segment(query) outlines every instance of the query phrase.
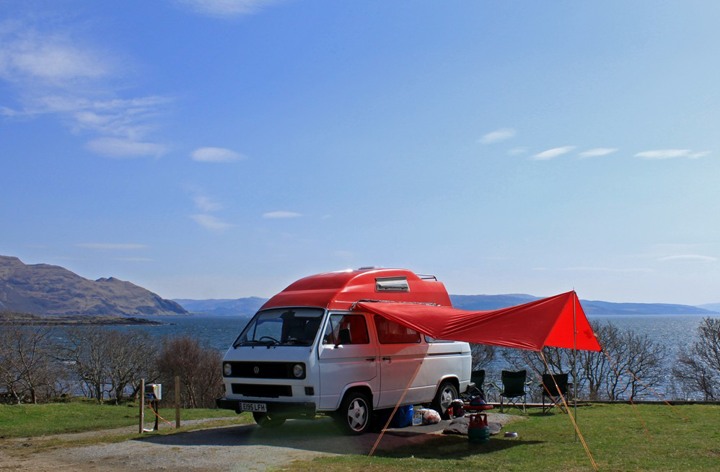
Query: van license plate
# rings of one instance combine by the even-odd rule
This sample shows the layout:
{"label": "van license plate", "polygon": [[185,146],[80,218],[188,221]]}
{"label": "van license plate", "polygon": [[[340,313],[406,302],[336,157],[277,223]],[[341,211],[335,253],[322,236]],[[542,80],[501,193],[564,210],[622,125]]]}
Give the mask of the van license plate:
{"label": "van license plate", "polygon": [[240,407],[240,411],[259,412],[263,412],[263,413],[267,412],[267,407],[265,403],[255,403],[241,402]]}

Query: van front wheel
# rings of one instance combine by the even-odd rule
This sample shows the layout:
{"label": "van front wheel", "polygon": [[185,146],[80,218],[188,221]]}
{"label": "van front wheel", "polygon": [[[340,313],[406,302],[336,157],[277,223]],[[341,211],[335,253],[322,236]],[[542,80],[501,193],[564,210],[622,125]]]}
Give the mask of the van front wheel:
{"label": "van front wheel", "polygon": [[453,382],[448,381],[444,381],[440,386],[434,399],[432,404],[432,408],[437,411],[443,419],[449,419],[448,409],[452,402],[454,400],[458,398],[458,392]]}
{"label": "van front wheel", "polygon": [[271,428],[278,427],[284,424],[286,418],[274,418],[270,416],[266,413],[254,412],[253,417],[255,421],[260,427],[267,428]]}
{"label": "van front wheel", "polygon": [[368,431],[371,423],[372,411],[372,405],[367,395],[361,392],[349,392],[345,396],[337,413],[336,418],[341,427],[346,433],[356,435],[362,434]]}

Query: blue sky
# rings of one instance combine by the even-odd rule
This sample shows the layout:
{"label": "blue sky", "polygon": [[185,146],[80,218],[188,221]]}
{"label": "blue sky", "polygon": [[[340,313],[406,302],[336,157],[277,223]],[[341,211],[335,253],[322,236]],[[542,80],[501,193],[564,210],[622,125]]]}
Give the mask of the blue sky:
{"label": "blue sky", "polygon": [[364,266],[402,267],[437,275],[453,294],[527,293],[542,296],[575,289],[583,299],[700,304],[720,301],[720,132],[720,30],[717,25],[720,2],[687,0],[659,2],[416,1],[178,0],[99,2],[88,0],[0,1],[0,151],[2,171],[0,254],[20,257],[24,262],[59,264],[87,278],[114,276],[137,283],[167,298],[231,298],[272,295],[297,278],[314,273]]}

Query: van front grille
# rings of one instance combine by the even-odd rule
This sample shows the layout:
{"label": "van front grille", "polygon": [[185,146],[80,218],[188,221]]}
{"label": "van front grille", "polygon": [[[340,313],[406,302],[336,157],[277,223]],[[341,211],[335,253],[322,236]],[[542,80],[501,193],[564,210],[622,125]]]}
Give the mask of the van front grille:
{"label": "van front grille", "polygon": [[[296,362],[225,362],[231,366],[231,371],[230,375],[224,375],[227,377],[246,378],[283,379],[305,379],[305,364]],[[298,364],[303,366],[302,377],[295,377],[293,373],[293,367]]]}
{"label": "van front grille", "polygon": [[238,384],[234,383],[231,385],[232,389],[232,393],[250,397],[265,397],[269,398],[288,397],[292,397],[292,388],[288,385],[268,385],[246,384]]}

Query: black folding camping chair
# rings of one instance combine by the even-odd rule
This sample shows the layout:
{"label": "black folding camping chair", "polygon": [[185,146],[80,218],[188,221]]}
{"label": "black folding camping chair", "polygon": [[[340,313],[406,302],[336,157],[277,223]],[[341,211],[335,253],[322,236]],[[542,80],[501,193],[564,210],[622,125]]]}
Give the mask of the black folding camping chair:
{"label": "black folding camping chair", "polygon": [[526,412],[526,384],[527,370],[515,371],[509,371],[503,370],[501,373],[502,391],[500,393],[500,411],[503,412],[504,405],[509,407],[514,406],[522,409],[523,412]]}
{"label": "black folding camping chair", "polygon": [[478,395],[485,399],[484,384],[486,371],[483,369],[479,370],[473,370],[471,373],[471,380],[473,387],[469,390],[470,396],[476,396]]}
{"label": "black folding camping chair", "polygon": [[569,387],[567,373],[561,373],[559,374],[542,374],[542,390],[541,394],[542,398],[542,412],[545,413],[554,407],[557,406],[564,410],[563,396],[567,402]]}

